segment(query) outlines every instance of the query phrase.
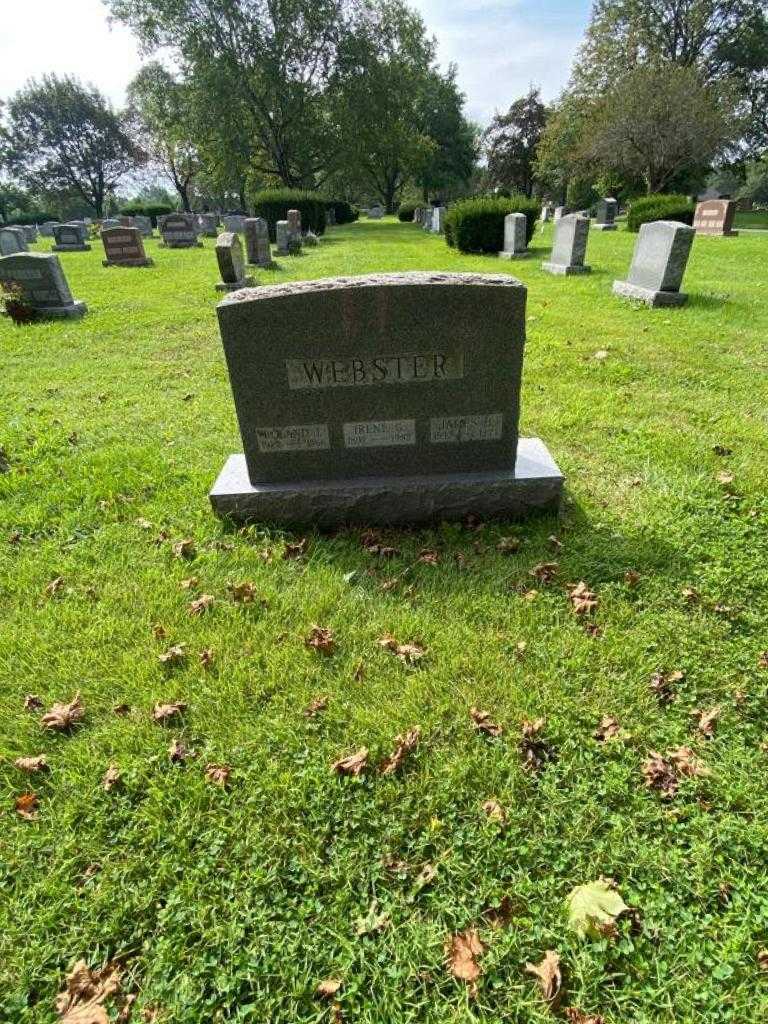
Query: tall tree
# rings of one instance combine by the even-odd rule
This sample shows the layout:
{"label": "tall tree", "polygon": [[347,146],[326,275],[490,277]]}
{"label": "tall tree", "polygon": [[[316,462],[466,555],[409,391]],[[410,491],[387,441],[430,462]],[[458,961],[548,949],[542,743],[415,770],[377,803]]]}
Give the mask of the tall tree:
{"label": "tall tree", "polygon": [[68,194],[76,197],[93,209],[97,216],[103,216],[105,200],[123,176],[135,167],[140,155],[120,119],[106,99],[95,87],[84,85],[74,78],[45,75],[40,82],[33,80],[9,100],[5,128],[5,160],[10,171],[34,193],[45,195]]}
{"label": "tall tree", "polygon": [[528,196],[532,196],[536,154],[546,121],[546,108],[542,102],[539,89],[531,87],[526,95],[514,101],[505,114],[496,113],[484,135],[487,154],[489,183],[493,186],[522,192]]}
{"label": "tall tree", "polygon": [[416,168],[415,179],[426,202],[433,193],[454,185],[466,185],[471,178],[478,158],[478,129],[466,119],[463,110],[465,99],[456,82],[457,70],[453,63],[445,73],[432,69],[425,78],[418,94],[418,123],[425,136],[432,140],[433,144]]}

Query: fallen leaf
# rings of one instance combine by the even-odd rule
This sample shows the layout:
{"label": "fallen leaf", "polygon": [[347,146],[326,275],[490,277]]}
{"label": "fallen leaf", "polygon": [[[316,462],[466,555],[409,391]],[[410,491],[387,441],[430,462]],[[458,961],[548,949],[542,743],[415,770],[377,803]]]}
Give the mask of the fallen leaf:
{"label": "fallen leaf", "polygon": [[111,961],[98,971],[90,970],[84,960],[80,960],[67,978],[67,989],[57,996],[55,1006],[60,1018],[59,1024],[109,1024],[109,1018],[103,1004],[118,992],[120,987],[120,968]]}
{"label": "fallen leaf", "polygon": [[768,971],[768,949],[759,949],[756,957],[759,968],[763,971]]}
{"label": "fallen leaf", "polygon": [[172,544],[172,551],[174,556],[181,559],[192,559],[195,555],[195,543],[193,538],[185,538]]}
{"label": "fallen leaf", "polygon": [[716,725],[722,710],[720,706],[715,706],[708,710],[696,709],[692,710],[690,714],[698,731],[707,738],[713,738]]}
{"label": "fallen leaf", "polygon": [[209,648],[203,648],[198,653],[198,659],[201,666],[205,671],[212,665],[215,656],[213,650]]}
{"label": "fallen leaf", "polygon": [[195,756],[195,752],[186,746],[186,744],[181,740],[174,738],[171,743],[168,749],[169,757],[171,763],[183,763],[187,760]]}
{"label": "fallen leaf", "polygon": [[188,705],[183,702],[171,702],[167,703],[156,703],[154,707],[152,716],[155,721],[161,724],[165,724],[174,719],[181,716],[186,710]]}
{"label": "fallen leaf", "polygon": [[229,781],[231,773],[231,766],[208,763],[205,768],[205,777],[207,781],[222,788],[226,787]]}
{"label": "fallen leaf", "polygon": [[31,774],[46,770],[48,766],[47,760],[45,755],[18,757],[14,762],[15,767],[24,772]]}
{"label": "fallen leaf", "polygon": [[653,674],[650,681],[650,688],[662,703],[668,703],[675,699],[677,685],[685,679],[685,673],[679,670],[671,672],[659,671]]}
{"label": "fallen leaf", "polygon": [[506,555],[518,553],[522,545],[522,542],[520,538],[515,536],[502,537],[496,546],[496,550],[500,553]]}
{"label": "fallen leaf", "polygon": [[413,889],[413,895],[415,895],[427,886],[433,882],[437,875],[438,871],[437,866],[428,862],[422,868],[414,880]]}
{"label": "fallen leaf", "polygon": [[566,904],[568,911],[568,926],[583,938],[613,937],[616,933],[616,922],[621,914],[629,909],[611,881],[601,878],[587,884],[575,887],[566,898]]}
{"label": "fallen leaf", "polygon": [[767,650],[760,653],[757,664],[759,668],[763,669],[768,668],[768,650]]}
{"label": "fallen leaf", "polygon": [[525,970],[536,977],[543,997],[548,1003],[553,1004],[558,998],[561,992],[562,980],[559,955],[554,950],[547,950],[542,961],[537,964],[527,963]]}
{"label": "fallen leaf", "polygon": [[647,787],[656,791],[666,798],[671,798],[675,796],[679,785],[679,781],[674,766],[668,761],[663,758],[661,754],[655,751],[650,751],[648,757],[642,765],[642,773]]}
{"label": "fallen leaf", "polygon": [[624,577],[626,585],[631,588],[634,588],[638,586],[641,579],[640,573],[634,570],[627,570]]}
{"label": "fallen leaf", "polygon": [[120,770],[116,765],[113,764],[109,766],[102,779],[102,787],[106,792],[110,792],[114,788],[120,785],[122,781]]}
{"label": "fallen leaf", "polygon": [[709,768],[701,761],[690,747],[686,746],[681,746],[667,751],[667,756],[680,774],[689,777],[707,777],[710,773]]}
{"label": "fallen leaf", "polygon": [[599,361],[603,361],[609,357],[609,351],[604,349],[596,351],[593,355],[593,359]]}
{"label": "fallen leaf", "polygon": [[594,1015],[580,1010],[574,1007],[569,1007],[564,1010],[566,1018],[570,1024],[605,1024],[605,1018],[600,1015]]}
{"label": "fallen leaf", "polygon": [[30,821],[35,821],[38,817],[38,811],[39,797],[33,792],[27,792],[16,797],[14,805],[17,813],[23,818]]}
{"label": "fallen leaf", "polygon": [[734,450],[721,444],[713,444],[712,449],[713,453],[719,456],[723,457],[727,457],[732,455]]}
{"label": "fallen leaf", "polygon": [[582,616],[589,615],[598,607],[598,599],[597,594],[589,590],[587,585],[583,580],[577,584],[569,588],[568,593],[569,599],[577,616]]}
{"label": "fallen leaf", "polygon": [[599,724],[593,734],[594,739],[600,742],[607,742],[612,740],[627,739],[629,735],[620,725],[617,719],[613,716],[609,715],[605,715],[601,719]]}
{"label": "fallen leaf", "polygon": [[41,709],[43,706],[43,701],[37,694],[29,694],[25,696],[23,703],[23,708],[28,711],[32,712]]}
{"label": "fallen leaf", "polygon": [[364,662],[361,658],[356,665],[355,669],[353,673],[353,679],[357,682],[361,682],[364,677],[365,671],[365,666]]}
{"label": "fallen leaf", "polygon": [[190,602],[188,608],[190,615],[198,616],[207,611],[213,604],[215,599],[211,594],[202,594],[200,597]]}
{"label": "fallen leaf", "polygon": [[379,913],[379,907],[378,900],[374,898],[365,916],[358,918],[355,923],[355,934],[360,937],[380,932],[386,929],[391,923],[390,915],[386,913]]}
{"label": "fallen leaf", "polygon": [[682,589],[681,594],[686,603],[690,605],[696,605],[700,603],[701,599],[699,592],[694,587],[686,587]]}
{"label": "fallen leaf", "polygon": [[368,750],[365,746],[357,751],[333,763],[332,770],[341,775],[358,776],[367,768]]}
{"label": "fallen leaf", "polygon": [[236,584],[229,584],[227,589],[229,590],[232,600],[236,603],[246,604],[253,603],[257,593],[255,585],[249,581],[244,581]]}
{"label": "fallen leaf", "polygon": [[283,553],[283,558],[286,560],[296,560],[301,558],[306,552],[308,544],[308,538],[304,537],[300,541],[292,543],[286,543]]}
{"label": "fallen leaf", "polygon": [[199,579],[196,575],[191,577],[187,578],[180,581],[180,588],[184,590],[196,590],[199,584]]}
{"label": "fallen leaf", "polygon": [[541,563],[537,565],[530,571],[530,575],[534,577],[539,582],[545,585],[551,583],[554,579],[559,569],[559,564],[556,562],[550,562],[548,563]]}
{"label": "fallen leaf", "polygon": [[168,632],[164,626],[159,623],[155,623],[152,627],[152,632],[154,639],[159,640],[165,640],[169,636]]}
{"label": "fallen leaf", "polygon": [[519,747],[523,762],[524,769],[534,772],[538,772],[553,755],[550,746],[541,735],[545,722],[545,718],[538,718],[534,720],[524,720],[521,725],[521,738]]}
{"label": "fallen leaf", "polygon": [[303,715],[308,718],[313,718],[326,709],[328,705],[328,698],[323,696],[324,697],[315,697],[303,711]]}
{"label": "fallen leaf", "polygon": [[438,552],[434,550],[424,550],[418,555],[417,560],[418,563],[430,565],[437,565],[440,560],[440,556]]}
{"label": "fallen leaf", "polygon": [[426,649],[419,644],[413,642],[402,644],[389,634],[385,634],[377,640],[379,646],[394,654],[407,665],[411,665],[420,660],[426,654]]}
{"label": "fallen leaf", "polygon": [[341,979],[335,978],[330,978],[320,982],[315,989],[315,995],[319,998],[328,999],[333,998],[340,989],[343,983]]}
{"label": "fallen leaf", "polygon": [[54,731],[67,731],[84,717],[84,708],[78,691],[69,704],[54,703],[50,710],[41,719],[41,724],[43,728]]}
{"label": "fallen leaf", "polygon": [[134,525],[143,530],[151,530],[153,527],[153,523],[144,517],[139,517],[134,521]]}
{"label": "fallen leaf", "polygon": [[472,992],[476,989],[476,983],[482,972],[476,959],[483,954],[485,948],[479,937],[477,930],[473,928],[469,928],[464,931],[448,937],[445,943],[445,949],[448,968],[453,976],[471,985]]}
{"label": "fallen leaf", "polygon": [[314,624],[309,634],[305,641],[305,645],[310,648],[318,652],[327,655],[334,653],[335,645],[334,636],[332,630]]}
{"label": "fallen leaf", "polygon": [[553,534],[548,537],[548,542],[555,551],[560,551],[563,547],[563,543],[557,536]]}
{"label": "fallen leaf", "polygon": [[716,476],[717,482],[725,487],[729,487],[734,482],[735,478],[733,473],[729,471],[720,471]]}
{"label": "fallen leaf", "polygon": [[418,745],[421,733],[420,727],[416,726],[404,734],[396,736],[395,743],[395,749],[393,753],[383,760],[379,766],[379,771],[383,774],[394,774],[402,764],[406,758]]}
{"label": "fallen leaf", "polygon": [[186,657],[186,650],[184,644],[177,644],[171,646],[164,652],[158,656],[158,660],[165,665],[172,666],[182,663]]}
{"label": "fallen leaf", "polygon": [[493,722],[489,712],[483,711],[474,706],[470,708],[469,714],[477,730],[493,737],[498,737],[502,735],[503,728],[500,724]]}
{"label": "fallen leaf", "polygon": [[113,706],[113,712],[116,716],[120,717],[124,717],[130,714],[131,709],[130,705],[123,703]]}
{"label": "fallen leaf", "polygon": [[61,575],[51,580],[46,586],[44,592],[47,597],[54,597],[61,591],[64,585],[64,579]]}
{"label": "fallen leaf", "polygon": [[515,908],[512,900],[509,895],[504,895],[498,905],[489,907],[483,912],[483,916],[490,926],[495,928],[506,927],[512,922],[515,912]]}
{"label": "fallen leaf", "polygon": [[500,803],[496,800],[492,798],[483,802],[482,808],[489,820],[499,824],[504,824],[506,821],[506,812]]}
{"label": "fallen leaf", "polygon": [[526,641],[518,641],[515,648],[515,653],[518,660],[522,660],[525,654],[527,649],[527,645]]}

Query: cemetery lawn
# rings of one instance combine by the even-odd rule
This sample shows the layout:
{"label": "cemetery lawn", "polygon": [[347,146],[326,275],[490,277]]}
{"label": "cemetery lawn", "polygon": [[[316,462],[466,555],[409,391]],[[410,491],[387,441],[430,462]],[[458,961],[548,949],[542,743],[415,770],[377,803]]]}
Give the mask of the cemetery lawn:
{"label": "cemetery lawn", "polygon": [[[415,227],[388,220],[332,229],[320,247],[257,277],[263,283],[342,274],[420,269],[512,273],[528,284],[528,335],[522,399],[522,434],[543,437],[568,478],[563,518],[382,533],[374,547],[359,532],[285,534],[261,526],[239,532],[213,518],[206,493],[239,438],[214,312],[217,275],[212,239],[200,250],[165,250],[148,241],[154,269],[103,269],[103,249],[60,255],[74,295],[91,307],[85,319],[19,329],[0,321],[0,714],[0,1020],[14,1024],[53,1024],[55,997],[77,959],[96,969],[116,957],[123,968],[122,991],[137,994],[132,1020],[172,1024],[351,1022],[362,1024],[571,1021],[613,1024],[758,1023],[768,1012],[768,607],[768,235],[696,239],[684,284],[691,300],[683,310],[648,310],[611,297],[611,282],[626,275],[636,235],[592,232],[588,249],[591,276],[558,279],[540,272],[552,232],[535,233],[533,258],[512,262],[460,255]],[[585,941],[567,926],[566,896],[604,875],[630,907],[610,934]],[[471,928],[483,946],[476,989],[447,970],[444,943]],[[526,965],[538,962],[554,949],[564,970],[561,1002],[550,1009]],[[43,731],[42,713],[80,693],[85,716],[67,732]],[[399,737],[418,725],[421,742],[393,774],[378,771]],[[653,750],[661,754],[672,797],[646,785],[642,768]],[[370,768],[358,777],[339,777],[330,765],[365,746]],[[332,630],[335,649],[325,654],[304,644],[314,624]],[[410,663],[378,643],[386,635],[425,651]],[[568,593],[583,580],[597,605],[579,617]],[[171,701],[188,705],[165,726],[153,721],[153,707]],[[49,770],[25,775],[14,759],[44,754]],[[473,705],[502,728],[495,737],[473,727]],[[603,716],[616,716],[618,737],[593,738]],[[205,777],[209,764],[232,769],[225,787]],[[171,740],[180,740],[195,756],[171,764]],[[334,998],[316,998],[318,982],[340,980]],[[711,739],[696,728],[700,713],[714,710]],[[545,724],[525,743],[521,725],[540,717]],[[101,781],[113,764],[121,779],[107,791]],[[325,710],[304,714],[315,698],[327,699]],[[43,710],[24,709],[29,694],[38,695]],[[178,644],[178,661],[159,659]]]}

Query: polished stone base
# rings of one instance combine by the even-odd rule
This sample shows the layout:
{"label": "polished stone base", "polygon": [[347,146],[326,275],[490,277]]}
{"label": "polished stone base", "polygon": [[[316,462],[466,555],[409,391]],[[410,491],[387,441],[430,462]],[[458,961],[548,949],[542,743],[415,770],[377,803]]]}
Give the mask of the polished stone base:
{"label": "polished stone base", "polygon": [[154,266],[154,261],[148,257],[143,258],[127,259],[118,261],[102,260],[102,267],[150,267]]}
{"label": "polished stone base", "polygon": [[51,249],[52,252],[66,252],[89,251],[91,250],[91,245],[83,243],[74,245],[64,244],[54,244]]}
{"label": "polished stone base", "polygon": [[541,269],[552,274],[566,276],[590,273],[592,267],[585,265],[566,265],[547,262],[541,263]]}
{"label": "polished stone base", "polygon": [[76,300],[71,305],[55,307],[36,308],[36,314],[39,319],[75,319],[83,317],[87,311],[87,306],[85,302]]}
{"label": "polished stone base", "polygon": [[564,477],[543,442],[537,438],[519,438],[515,472],[489,472],[398,477],[364,477],[342,480],[251,485],[243,454],[237,454],[229,457],[209,496],[215,513],[238,522],[257,521],[285,524],[307,524],[329,528],[348,523],[379,525],[410,525],[462,519],[471,513],[483,518],[521,518],[536,512],[556,512],[560,506]]}
{"label": "polished stone base", "polygon": [[247,276],[238,282],[232,283],[220,282],[215,285],[216,290],[220,292],[230,292],[254,286],[254,278],[251,276]]}
{"label": "polished stone base", "polygon": [[601,231],[609,231],[616,230],[618,226],[614,223],[610,224],[597,223],[593,223],[591,229]]}
{"label": "polished stone base", "polygon": [[646,288],[623,281],[614,281],[612,290],[614,295],[639,301],[650,307],[678,307],[684,305],[687,301],[688,296],[684,293],[655,290]]}
{"label": "polished stone base", "polygon": [[519,259],[528,257],[531,255],[529,251],[525,250],[520,252],[500,251],[498,255],[500,259],[509,260]]}

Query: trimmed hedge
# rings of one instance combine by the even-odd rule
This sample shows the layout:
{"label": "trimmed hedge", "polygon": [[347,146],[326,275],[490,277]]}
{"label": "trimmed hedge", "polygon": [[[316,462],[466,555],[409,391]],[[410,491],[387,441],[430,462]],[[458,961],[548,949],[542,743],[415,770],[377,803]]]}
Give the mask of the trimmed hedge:
{"label": "trimmed hedge", "polygon": [[414,203],[406,203],[400,205],[397,215],[399,220],[404,223],[413,221],[413,217],[418,205]]}
{"label": "trimmed hedge", "polygon": [[637,233],[643,223],[659,220],[677,221],[692,226],[695,209],[694,204],[685,196],[681,194],[653,194],[635,199],[631,202],[627,217],[627,230]]}
{"label": "trimmed hedge", "polygon": [[526,244],[530,243],[540,209],[538,201],[524,196],[514,196],[509,198],[497,197],[477,197],[457,202],[448,212],[445,219],[445,232],[448,245],[469,253],[497,253],[503,249],[504,237],[504,218],[511,213],[520,212],[526,215]]}
{"label": "trimmed hedge", "polygon": [[42,210],[44,211],[35,211],[22,213],[18,213],[14,216],[8,218],[7,223],[18,225],[32,225],[44,223],[46,221],[58,221],[61,219],[51,212]]}
{"label": "trimmed hedge", "polygon": [[301,212],[302,231],[311,230],[317,235],[323,235],[326,225],[326,200],[315,192],[285,188],[260,191],[253,197],[254,215],[265,219],[268,225],[270,240],[276,242],[276,225],[279,220],[286,220],[288,210],[295,209]]}
{"label": "trimmed hedge", "polygon": [[133,202],[121,207],[119,213],[124,216],[148,216],[156,227],[158,218],[176,211],[174,207],[168,204],[158,203],[145,204],[138,202]]}
{"label": "trimmed hedge", "polygon": [[359,211],[349,203],[343,200],[332,199],[326,201],[326,208],[335,210],[335,221],[337,225],[352,223],[359,219]]}

